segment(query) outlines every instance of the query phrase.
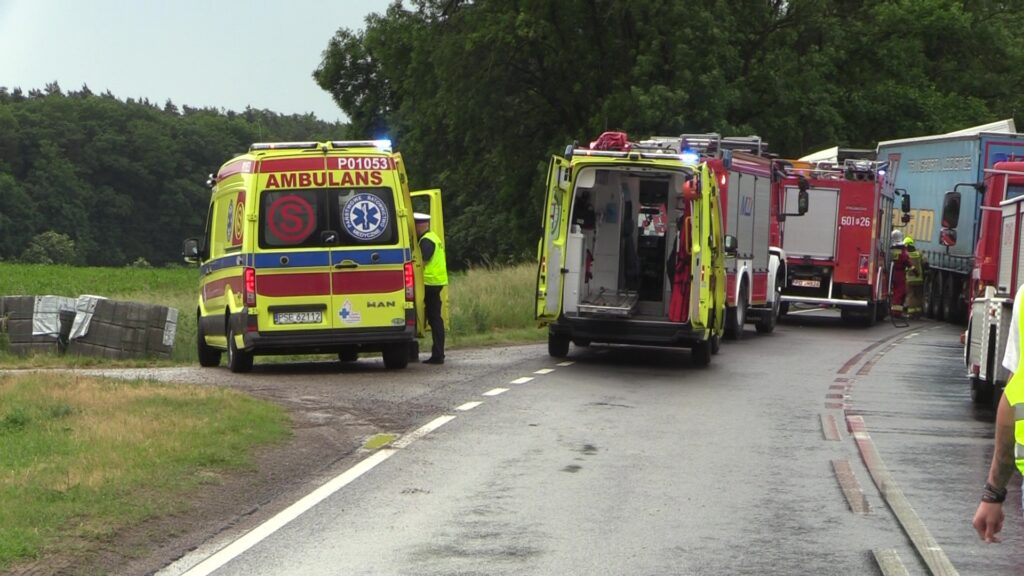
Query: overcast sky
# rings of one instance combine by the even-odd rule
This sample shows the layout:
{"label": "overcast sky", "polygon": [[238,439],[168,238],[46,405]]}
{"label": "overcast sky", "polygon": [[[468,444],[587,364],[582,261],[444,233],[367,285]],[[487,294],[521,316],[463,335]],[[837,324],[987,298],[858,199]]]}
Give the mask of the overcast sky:
{"label": "overcast sky", "polygon": [[311,77],[331,36],[340,28],[363,29],[366,14],[385,11],[391,0],[329,0],[315,3],[285,0],[0,0],[0,86],[42,89],[49,82],[57,81],[63,90],[79,90],[85,83],[94,94],[110,90],[118,99],[145,98],[161,106],[169,97],[175,104],[241,111],[247,106],[287,114],[314,113],[318,118],[330,121],[346,120],[342,112]]}

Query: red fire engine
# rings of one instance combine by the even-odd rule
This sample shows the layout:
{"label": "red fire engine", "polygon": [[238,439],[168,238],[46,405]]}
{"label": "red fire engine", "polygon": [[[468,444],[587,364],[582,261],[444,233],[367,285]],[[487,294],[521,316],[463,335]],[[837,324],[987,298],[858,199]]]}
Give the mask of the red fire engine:
{"label": "red fire engine", "polygon": [[[986,169],[979,231],[971,279],[971,293],[970,318],[964,340],[965,345],[964,358],[971,384],[972,399],[982,405],[999,399],[1001,389],[1006,383],[1010,373],[1001,365],[1008,337],[1013,303],[1017,288],[1024,282],[1022,221],[1024,217],[1024,161],[1005,161],[995,163],[992,169]],[[949,243],[949,222],[955,222],[960,206],[960,192],[955,189],[945,194],[942,218],[944,228],[940,242]],[[976,193],[972,186],[967,193]]]}
{"label": "red fire engine", "polygon": [[886,316],[889,300],[889,242],[895,191],[882,185],[877,177],[878,164],[869,160],[845,159],[841,162],[780,162],[782,174],[776,183],[785,202],[790,203],[802,187],[810,193],[810,208],[803,218],[786,221],[783,226],[784,236],[782,246],[786,253],[786,281],[782,294],[782,315],[786,314],[794,303],[839,307],[843,321],[857,320],[869,326]]}
{"label": "red fire engine", "polygon": [[713,134],[682,134],[680,147],[686,152],[696,152],[703,157],[716,175],[721,193],[726,234],[735,238],[736,252],[726,257],[727,292],[725,335],[732,340],[742,338],[745,323],[754,323],[758,333],[769,333],[774,329],[781,306],[781,295],[786,276],[785,257],[781,244],[780,220],[785,218],[780,189],[772,185],[772,161],[767,152],[767,145],[758,136],[738,137],[723,137]]}

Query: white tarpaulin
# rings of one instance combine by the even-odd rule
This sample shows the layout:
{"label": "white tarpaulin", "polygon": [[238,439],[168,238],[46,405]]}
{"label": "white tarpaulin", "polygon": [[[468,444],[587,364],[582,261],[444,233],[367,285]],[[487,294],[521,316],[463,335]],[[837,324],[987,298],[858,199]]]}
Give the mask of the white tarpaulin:
{"label": "white tarpaulin", "polygon": [[72,340],[85,336],[88,332],[91,321],[98,301],[106,298],[92,295],[81,295],[76,300],[74,306],[76,313],[69,337]]}
{"label": "white tarpaulin", "polygon": [[58,337],[60,333],[60,311],[75,311],[75,299],[67,297],[47,295],[48,296],[37,296],[35,299],[32,320],[32,336],[49,336]]}

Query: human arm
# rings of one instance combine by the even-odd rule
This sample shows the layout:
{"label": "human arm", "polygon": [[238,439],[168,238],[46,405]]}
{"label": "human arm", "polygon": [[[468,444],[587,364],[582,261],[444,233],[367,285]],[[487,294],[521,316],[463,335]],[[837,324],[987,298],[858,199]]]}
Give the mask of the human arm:
{"label": "human arm", "polygon": [[[995,429],[995,446],[989,473],[987,479],[987,485],[1005,493],[1005,487],[1014,471],[1014,445],[1015,439],[1014,430],[1015,426],[1014,409],[1004,395],[999,401]],[[973,525],[980,538],[986,542],[998,543],[1002,540],[998,536],[1003,526],[1004,517],[1003,502],[988,502],[983,500],[978,506],[973,521]]]}
{"label": "human arm", "polygon": [[424,262],[429,262],[434,254],[435,248],[435,243],[428,238],[421,238],[420,242],[420,246],[422,254],[423,254]]}

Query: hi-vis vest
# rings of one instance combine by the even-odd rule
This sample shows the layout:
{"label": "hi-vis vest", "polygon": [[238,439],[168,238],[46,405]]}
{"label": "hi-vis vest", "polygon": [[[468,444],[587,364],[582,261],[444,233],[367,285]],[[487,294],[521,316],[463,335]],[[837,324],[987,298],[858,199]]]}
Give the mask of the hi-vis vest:
{"label": "hi-vis vest", "polygon": [[424,284],[432,286],[444,286],[448,284],[445,250],[442,241],[433,231],[429,231],[424,234],[422,238],[430,240],[434,244],[435,248],[433,254],[428,262],[426,262],[424,269]]}
{"label": "hi-vis vest", "polygon": [[916,284],[923,283],[924,279],[922,265],[922,256],[920,252],[915,249],[912,250],[908,248],[908,254],[910,258],[912,266],[907,269],[906,277],[909,284]]}
{"label": "hi-vis vest", "polygon": [[[1014,428],[1015,444],[1014,454],[1017,468],[1024,474],[1024,361],[1024,353],[1018,359],[1018,369],[1014,371],[1013,376],[1007,384],[1004,391],[1005,397],[1014,411],[1015,424]],[[1024,319],[1018,317],[1018,336],[1024,341]]]}

